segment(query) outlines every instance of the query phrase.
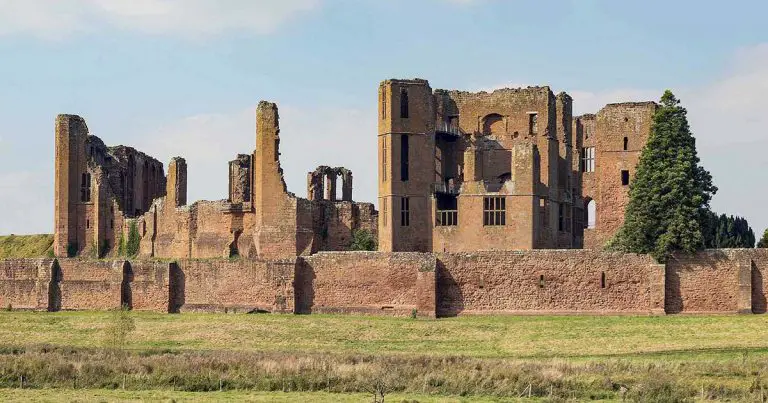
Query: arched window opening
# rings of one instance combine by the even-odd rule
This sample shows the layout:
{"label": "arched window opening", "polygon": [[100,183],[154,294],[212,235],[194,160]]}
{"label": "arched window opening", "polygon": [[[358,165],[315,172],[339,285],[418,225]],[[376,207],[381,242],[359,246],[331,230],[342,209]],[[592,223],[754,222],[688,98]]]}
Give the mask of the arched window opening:
{"label": "arched window opening", "polygon": [[623,140],[623,150],[626,151],[628,150],[628,144],[629,140],[628,137],[624,137]]}
{"label": "arched window opening", "polygon": [[601,275],[601,288],[606,288],[606,276],[605,272],[602,272]]}
{"label": "arched window opening", "polygon": [[506,133],[505,127],[504,120],[502,116],[494,113],[486,116],[483,120],[483,135],[498,135]]}

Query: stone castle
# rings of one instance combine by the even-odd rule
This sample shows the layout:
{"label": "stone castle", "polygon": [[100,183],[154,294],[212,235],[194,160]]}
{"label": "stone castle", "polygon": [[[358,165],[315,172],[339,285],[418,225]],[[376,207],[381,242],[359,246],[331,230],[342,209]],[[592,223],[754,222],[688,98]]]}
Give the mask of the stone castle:
{"label": "stone castle", "polygon": [[[127,146],[106,147],[100,138],[90,135],[82,117],[61,114],[56,121],[55,228],[55,254],[60,257],[75,256],[115,257],[132,221],[138,225],[141,235],[140,256],[162,258],[207,258],[241,256],[245,258],[287,258],[348,249],[353,231],[364,228],[378,236],[379,251],[448,252],[493,250],[564,249],[599,247],[621,226],[631,173],[650,130],[655,103],[609,104],[596,115],[572,116],[572,98],[565,93],[554,95],[548,86],[475,93],[431,89],[426,80],[386,80],[379,87],[379,212],[371,204],[352,202],[352,173],[349,169],[321,166],[308,174],[307,199],[297,197],[286,189],[279,158],[280,135],[277,105],[265,102],[258,105],[256,147],[252,153],[239,155],[229,163],[229,193],[227,201],[186,203],[186,162],[180,157],[171,159],[166,176],[161,162]],[[342,179],[341,200],[336,200],[338,179]]]}
{"label": "stone castle", "polygon": [[[83,118],[73,115],[58,115],[55,130],[55,259],[1,261],[0,303],[31,309],[107,309],[121,306],[175,312],[194,310],[228,310],[308,313],[312,312],[417,313],[429,316],[502,312],[612,312],[637,313],[712,312],[765,312],[764,275],[768,254],[755,250],[720,250],[678,257],[661,266],[648,257],[610,253],[600,250],[622,224],[629,184],[650,130],[655,102],[608,104],[594,115],[572,116],[572,97],[544,86],[473,93],[432,89],[426,80],[390,80],[380,83],[378,105],[378,207],[352,200],[352,171],[322,165],[307,175],[307,199],[287,191],[280,163],[279,111],[274,103],[262,102],[257,107],[255,149],[229,162],[229,194],[227,200],[186,203],[186,160],[173,157],[165,172],[161,162],[128,146],[109,147],[90,133]],[[377,252],[348,252],[355,231],[368,230],[378,241]],[[125,260],[123,248],[132,230],[139,233],[138,257]],[[341,200],[336,198],[340,180]]]}

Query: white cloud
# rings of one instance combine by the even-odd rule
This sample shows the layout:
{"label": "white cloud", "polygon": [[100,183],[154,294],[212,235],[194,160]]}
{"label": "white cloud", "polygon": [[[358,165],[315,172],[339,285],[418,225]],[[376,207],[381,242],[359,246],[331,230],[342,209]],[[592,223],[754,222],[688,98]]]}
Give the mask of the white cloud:
{"label": "white cloud", "polygon": [[275,31],[278,27],[298,14],[311,10],[319,6],[321,0],[230,0],[226,1],[206,0],[0,0],[0,35],[19,34],[29,34],[49,39],[57,39],[72,34],[91,31],[100,26],[106,25],[128,30],[151,34],[196,37],[220,34],[227,31],[242,31],[265,34]]}

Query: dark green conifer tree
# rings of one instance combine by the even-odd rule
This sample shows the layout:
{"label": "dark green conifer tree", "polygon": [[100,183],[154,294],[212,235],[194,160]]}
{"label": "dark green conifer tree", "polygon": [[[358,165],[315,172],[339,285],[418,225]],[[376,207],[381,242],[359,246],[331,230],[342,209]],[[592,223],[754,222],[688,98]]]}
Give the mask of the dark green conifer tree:
{"label": "dark green conifer tree", "polygon": [[625,214],[625,223],[611,244],[612,248],[635,253],[650,254],[663,263],[674,250],[692,252],[705,246],[702,230],[704,213],[709,207],[709,203],[717,188],[713,185],[710,173],[700,166],[694,139],[689,127],[685,109],[670,91],[666,91],[655,114],[649,139],[641,154],[634,179],[630,186],[630,199]]}

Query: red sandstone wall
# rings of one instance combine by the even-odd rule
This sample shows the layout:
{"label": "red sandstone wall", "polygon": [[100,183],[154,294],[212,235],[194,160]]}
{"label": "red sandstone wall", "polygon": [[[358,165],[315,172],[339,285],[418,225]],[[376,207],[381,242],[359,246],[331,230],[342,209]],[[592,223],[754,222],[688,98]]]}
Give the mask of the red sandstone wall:
{"label": "red sandstone wall", "polygon": [[752,259],[751,270],[751,304],[753,313],[765,313],[768,309],[768,249],[756,249],[748,251]]}
{"label": "red sandstone wall", "polygon": [[6,308],[21,309],[44,310],[48,308],[48,287],[50,282],[53,259],[11,259],[7,260],[0,260],[0,308]]}
{"label": "red sandstone wall", "polygon": [[164,262],[154,261],[131,261],[129,264],[131,276],[128,284],[130,291],[130,305],[132,310],[147,310],[161,312],[167,312],[169,304],[169,264]]}
{"label": "red sandstone wall", "polygon": [[248,312],[256,310],[263,310],[271,312],[292,312],[294,300],[292,283],[294,278],[295,260],[271,261],[259,261],[214,259],[216,260],[187,260],[178,262],[178,266],[181,270],[183,297],[181,311],[216,311],[231,310],[239,312]]}
{"label": "red sandstone wall", "polygon": [[296,286],[296,310],[300,313],[318,313],[331,312],[408,315],[416,308],[419,315],[434,316],[434,298],[429,297],[434,294],[434,278],[429,273],[434,271],[435,261],[431,254],[402,252],[387,253],[381,252],[323,252],[318,254],[300,259],[297,265]]}
{"label": "red sandstone wall", "polygon": [[[450,316],[459,314],[532,312],[543,313],[576,312],[615,313],[643,313],[660,312],[663,307],[663,269],[646,256],[613,254],[584,250],[538,250],[521,252],[496,252],[437,254],[437,316]],[[604,272],[606,280],[605,288],[601,288],[601,276]],[[542,288],[540,281],[542,275],[544,279]]]}
{"label": "red sandstone wall", "polygon": [[61,272],[60,292],[61,298],[61,310],[85,310],[89,309],[104,310],[119,308],[121,304],[121,285],[123,273],[123,261],[93,261],[81,259],[59,259],[58,262]]}
{"label": "red sandstone wall", "polygon": [[[670,258],[666,266],[666,299],[665,308],[667,313],[699,313],[720,312],[731,313],[751,311],[753,274],[752,259],[753,253],[761,264],[767,260],[768,254],[760,250],[720,249],[722,250],[708,250],[691,256],[681,255]],[[762,293],[763,301],[766,294]]]}
{"label": "red sandstone wall", "polygon": [[[741,312],[765,313],[768,284],[768,250],[707,250],[692,256],[676,256],[664,268],[645,256],[614,254],[589,250],[552,250],[425,254],[419,253],[325,252],[296,260],[273,261],[225,260],[184,260],[174,264],[155,261],[93,261],[77,259],[21,259],[0,261],[0,307],[12,306],[17,309],[114,309],[127,302],[134,310],[174,311],[207,310],[293,312],[346,312],[408,315],[414,308],[422,315],[449,315],[483,313],[660,313],[664,307],[668,313]],[[605,272],[605,289],[600,283]]]}

